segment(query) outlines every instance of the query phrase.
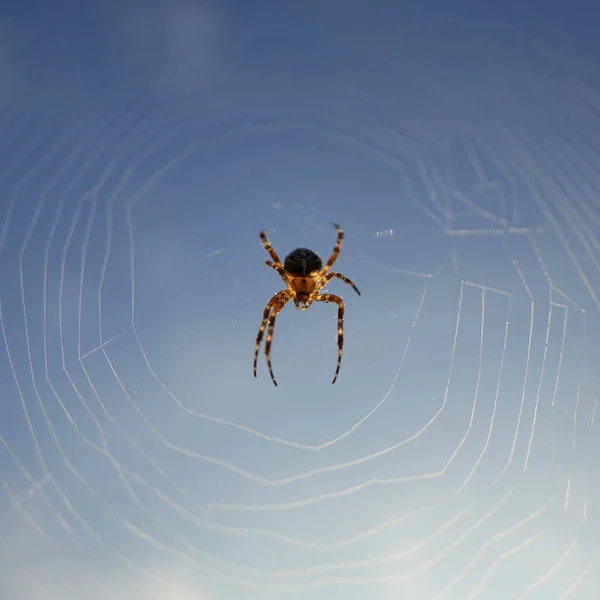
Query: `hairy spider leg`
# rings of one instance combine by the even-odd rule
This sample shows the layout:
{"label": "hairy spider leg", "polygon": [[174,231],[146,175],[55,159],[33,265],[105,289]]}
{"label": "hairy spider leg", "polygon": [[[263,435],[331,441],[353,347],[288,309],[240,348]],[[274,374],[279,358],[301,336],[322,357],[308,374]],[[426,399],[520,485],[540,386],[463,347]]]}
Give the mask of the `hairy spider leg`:
{"label": "hairy spider leg", "polygon": [[284,306],[279,307],[274,307],[271,313],[266,341],[265,348],[265,354],[270,375],[275,386],[278,385],[274,376],[271,362],[271,358],[270,354],[273,334],[274,330],[276,317],[277,315]]}
{"label": "hairy spider leg", "polygon": [[362,295],[358,289],[352,281],[338,272],[330,272],[322,279],[321,279],[317,285],[317,290],[322,288],[333,278],[337,278],[341,280],[348,285],[353,288],[358,295]]}
{"label": "hairy spider leg", "polygon": [[261,231],[259,234],[260,239],[262,244],[273,260],[277,265],[281,265],[281,261],[279,257],[271,245],[268,239],[265,231]]}
{"label": "hairy spider leg", "polygon": [[331,302],[338,304],[338,352],[337,365],[332,384],[336,382],[340,370],[343,346],[343,329],[344,307],[343,300],[338,296],[331,294],[319,294],[314,299],[315,302],[324,302],[328,303]]}
{"label": "hairy spider leg", "polygon": [[[257,376],[257,363],[260,346],[269,317],[272,309],[278,311],[274,314],[277,314],[289,300],[291,297],[291,293],[286,289],[276,294],[266,305],[263,313],[263,317],[256,340],[253,371],[256,378]],[[270,344],[269,337],[267,337],[267,342],[269,345],[269,350],[265,349],[267,355],[269,367],[270,367],[269,352],[270,354]],[[272,335],[272,331],[270,330],[268,335]]]}
{"label": "hairy spider leg", "polygon": [[277,272],[281,277],[286,285],[289,285],[289,279],[287,274],[285,270],[280,264],[276,264],[270,261],[265,261],[265,264],[270,267],[277,271]]}
{"label": "hairy spider leg", "polygon": [[336,223],[332,221],[332,225],[336,228],[338,233],[336,243],[332,254],[323,268],[319,274],[319,278],[323,277],[329,270],[333,265],[339,256],[342,243],[344,237],[344,233],[341,227]]}

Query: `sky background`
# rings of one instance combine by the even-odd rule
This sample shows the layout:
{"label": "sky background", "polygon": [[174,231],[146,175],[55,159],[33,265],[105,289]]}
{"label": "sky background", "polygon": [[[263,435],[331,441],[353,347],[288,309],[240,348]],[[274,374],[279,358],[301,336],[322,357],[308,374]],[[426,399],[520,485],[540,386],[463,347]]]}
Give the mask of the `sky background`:
{"label": "sky background", "polygon": [[[600,414],[600,71],[597,9],[575,2],[563,11],[545,3],[488,5],[466,2],[269,2],[7,2],[0,16],[0,596],[1,600],[235,600],[272,599],[419,600],[594,599],[600,584]],[[344,354],[338,382],[331,386],[337,351],[335,305],[317,303],[304,313],[289,304],[277,318],[271,358],[279,386],[272,385],[262,350],[256,380],[251,373],[255,341],[265,305],[283,286],[257,236],[264,229],[282,260],[295,247],[309,247],[326,260],[335,244],[334,220],[346,233],[336,269],[357,283],[361,297],[336,279],[326,287],[346,302]]]}

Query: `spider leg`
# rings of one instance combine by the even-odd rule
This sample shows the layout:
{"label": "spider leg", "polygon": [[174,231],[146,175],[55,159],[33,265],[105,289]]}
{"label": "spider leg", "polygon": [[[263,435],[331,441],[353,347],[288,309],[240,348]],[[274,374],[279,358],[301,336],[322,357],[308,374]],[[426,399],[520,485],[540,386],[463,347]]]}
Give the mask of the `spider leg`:
{"label": "spider leg", "polygon": [[260,239],[262,244],[273,260],[275,264],[281,265],[281,262],[277,254],[271,245],[268,239],[265,231],[261,231],[259,234]]}
{"label": "spider leg", "polygon": [[280,312],[284,305],[289,299],[289,296],[284,302],[278,306],[274,307],[270,315],[268,331],[265,346],[265,354],[270,375],[275,386],[278,385],[274,376],[273,370],[272,368],[270,352],[271,348],[272,340],[275,324],[275,320],[278,313]]}
{"label": "spider leg", "polygon": [[333,278],[337,278],[341,280],[348,285],[353,288],[358,295],[362,295],[358,289],[352,281],[338,272],[329,272],[326,276],[317,283],[317,290],[323,287]]}
{"label": "spider leg", "polygon": [[289,290],[286,289],[276,294],[266,305],[263,313],[263,317],[256,340],[253,375],[257,378],[257,363],[260,346],[268,321],[269,326],[265,348],[265,352],[269,369],[273,382],[277,386],[272,370],[270,358],[270,350],[275,322],[275,318],[291,297]]}
{"label": "spider leg", "polygon": [[344,237],[344,233],[341,227],[336,223],[332,221],[332,225],[336,228],[338,233],[336,243],[332,254],[323,268],[319,275],[319,278],[324,276],[329,270],[333,265],[337,259],[339,255],[342,243]]}
{"label": "spider leg", "polygon": [[278,304],[282,299],[284,297],[289,294],[288,290],[284,290],[274,295],[264,308],[263,317],[256,340],[254,360],[254,376],[257,377],[257,363],[260,346],[269,317],[271,311],[274,305]]}
{"label": "spider leg", "polygon": [[274,263],[270,261],[265,261],[265,264],[270,267],[277,271],[277,272],[281,277],[286,285],[289,285],[289,279],[282,265]]}
{"label": "spider leg", "polygon": [[331,294],[320,294],[314,297],[314,301],[319,302],[335,302],[338,306],[338,356],[336,369],[332,384],[336,382],[340,370],[343,346],[343,329],[344,307],[343,300],[338,296]]}

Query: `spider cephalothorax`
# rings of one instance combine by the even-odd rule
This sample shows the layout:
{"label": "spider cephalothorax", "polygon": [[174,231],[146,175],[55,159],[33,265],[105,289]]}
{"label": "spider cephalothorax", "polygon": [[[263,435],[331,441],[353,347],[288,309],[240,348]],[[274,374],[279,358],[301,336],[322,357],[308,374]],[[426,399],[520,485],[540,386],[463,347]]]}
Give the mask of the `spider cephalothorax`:
{"label": "spider cephalothorax", "polygon": [[273,383],[277,385],[272,368],[270,356],[270,351],[276,316],[291,298],[297,308],[304,311],[314,302],[335,302],[338,306],[338,359],[336,371],[332,383],[335,383],[340,369],[343,344],[343,326],[344,304],[341,298],[332,294],[320,294],[319,292],[331,279],[335,277],[340,279],[350,286],[360,295],[359,291],[351,280],[337,272],[329,271],[339,255],[344,233],[338,224],[332,223],[338,232],[337,240],[332,254],[324,267],[321,259],[314,251],[304,248],[298,248],[289,253],[286,257],[283,264],[269,242],[265,232],[260,232],[260,240],[274,262],[266,261],[266,265],[277,271],[284,281],[287,288],[274,295],[264,308],[263,319],[257,336],[254,360],[254,376],[257,376],[257,363],[259,350],[265,328],[269,324],[265,348],[268,367]]}

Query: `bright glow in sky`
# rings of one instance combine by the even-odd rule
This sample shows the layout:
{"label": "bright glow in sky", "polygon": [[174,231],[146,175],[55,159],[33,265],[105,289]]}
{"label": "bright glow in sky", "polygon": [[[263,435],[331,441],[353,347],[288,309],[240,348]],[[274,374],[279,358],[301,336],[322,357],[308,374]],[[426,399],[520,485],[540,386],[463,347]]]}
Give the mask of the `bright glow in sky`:
{"label": "bright glow in sky", "polygon": [[[21,600],[246,600],[261,599],[429,600],[594,599],[600,584],[600,507],[598,399],[600,387],[600,44],[592,16],[515,8],[501,12],[442,2],[372,8],[365,2],[152,2],[112,4],[16,4],[0,17],[0,595]],[[334,278],[326,290],[345,299],[345,344],[340,374],[335,385],[337,309],[319,302],[303,313],[288,304],[277,318],[271,354],[278,387],[273,385],[261,350],[256,380],[251,372],[255,341],[266,302],[284,286],[257,236],[264,229],[281,259],[295,247],[309,247],[326,260],[336,243],[332,220],[341,223],[346,235],[335,269],[356,282],[361,296]]]}

